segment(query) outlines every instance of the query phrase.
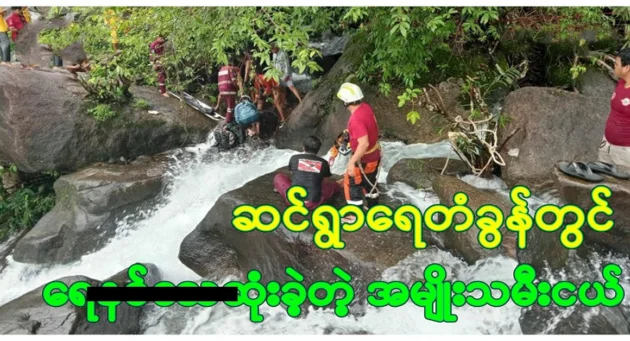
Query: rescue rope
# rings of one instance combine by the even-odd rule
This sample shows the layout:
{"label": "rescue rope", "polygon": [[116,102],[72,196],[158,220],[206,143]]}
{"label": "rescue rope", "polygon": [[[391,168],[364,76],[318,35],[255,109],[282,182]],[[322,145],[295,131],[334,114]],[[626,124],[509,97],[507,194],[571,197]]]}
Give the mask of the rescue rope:
{"label": "rescue rope", "polygon": [[[495,125],[493,130],[482,128],[483,129],[477,128],[477,124],[489,122],[493,117],[478,121],[467,120],[463,120],[461,116],[456,116],[454,125],[468,125],[472,126],[472,131],[466,134],[461,132],[448,132],[449,139],[453,148],[461,159],[470,167],[474,175],[478,176],[482,174],[490,165],[493,162],[501,166],[505,166],[506,165],[504,160],[498,151],[496,147],[498,143],[497,134],[498,125]],[[477,135],[481,144],[486,147],[490,155],[490,157],[483,168],[480,169],[471,164],[471,163],[462,151],[458,148],[455,140],[459,137],[465,138],[468,142],[472,142],[472,139],[467,135],[472,134]],[[479,133],[491,133],[494,142],[491,144],[487,142],[485,138],[479,136]]]}
{"label": "rescue rope", "polygon": [[[365,173],[363,168],[361,162],[357,162],[360,171],[362,175],[368,183],[372,188],[369,193],[365,194],[366,198],[370,198],[374,199],[379,197],[380,193],[377,186],[378,180],[382,166],[382,162],[379,161],[379,166],[377,167],[375,181],[374,183],[371,182]],[[381,161],[382,159],[382,148],[381,150]],[[376,193],[372,192],[376,191]]]}

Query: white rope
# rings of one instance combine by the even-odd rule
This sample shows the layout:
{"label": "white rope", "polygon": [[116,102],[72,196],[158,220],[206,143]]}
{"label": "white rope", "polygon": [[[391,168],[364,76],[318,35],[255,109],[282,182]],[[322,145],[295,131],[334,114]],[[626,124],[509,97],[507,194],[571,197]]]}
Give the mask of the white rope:
{"label": "white rope", "polygon": [[[361,162],[358,162],[359,168],[362,175],[368,183],[372,188],[369,193],[365,195],[368,198],[376,198],[378,197],[380,193],[377,187],[378,179],[379,174],[380,176],[380,171],[382,166],[382,162],[379,162],[379,166],[377,168],[376,175],[376,179],[374,184],[371,182],[365,173],[361,164]],[[373,194],[374,190],[375,191],[377,192]]]}
{"label": "white rope", "polygon": [[477,124],[489,122],[493,118],[491,117],[479,121],[465,120],[460,116],[456,116],[454,126],[461,125],[459,126],[467,125],[472,126],[472,131],[468,131],[469,134],[473,134],[479,137],[479,133],[487,133],[492,134],[493,144],[489,144],[483,137],[478,139],[484,147],[486,147],[490,155],[490,157],[482,169],[480,169],[471,164],[471,163],[465,155],[457,146],[455,141],[457,137],[464,137],[468,142],[472,142],[471,138],[466,134],[461,132],[453,132],[449,133],[449,139],[453,148],[471,169],[474,175],[478,176],[482,174],[490,165],[493,162],[501,166],[505,166],[506,164],[500,153],[497,152],[496,147],[498,142],[497,135],[497,130],[498,126],[496,124],[493,130],[482,128],[481,129],[477,128]]}

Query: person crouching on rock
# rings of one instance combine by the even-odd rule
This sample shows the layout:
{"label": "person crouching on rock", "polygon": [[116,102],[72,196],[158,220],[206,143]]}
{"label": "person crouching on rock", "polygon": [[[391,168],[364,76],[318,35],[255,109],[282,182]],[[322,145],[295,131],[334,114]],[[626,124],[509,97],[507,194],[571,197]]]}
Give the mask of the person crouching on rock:
{"label": "person crouching on rock", "polygon": [[242,95],[240,99],[240,103],[235,107],[235,120],[242,128],[247,129],[249,136],[258,135],[260,130],[260,126],[259,122],[260,114],[256,106],[252,103],[251,98],[247,95]]}
{"label": "person crouching on rock", "polygon": [[336,182],[328,180],[332,175],[327,161],[317,155],[322,143],[316,136],[308,136],[303,143],[303,149],[304,153],[292,156],[289,162],[288,168],[292,173],[293,180],[287,174],[281,173],[277,174],[274,179],[274,184],[275,192],[279,193],[288,205],[287,192],[291,186],[301,186],[305,188],[307,192],[307,196],[304,200],[305,207],[311,210],[321,205],[329,200],[342,189]]}

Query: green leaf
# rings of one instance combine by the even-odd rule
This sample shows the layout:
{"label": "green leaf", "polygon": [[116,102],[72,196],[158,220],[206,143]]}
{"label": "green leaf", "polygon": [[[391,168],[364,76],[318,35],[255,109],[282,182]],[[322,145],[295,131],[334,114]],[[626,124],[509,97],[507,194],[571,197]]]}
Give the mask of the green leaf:
{"label": "green leaf", "polygon": [[413,124],[415,125],[416,121],[420,118],[420,114],[416,111],[412,111],[407,114],[407,121],[409,121]]}

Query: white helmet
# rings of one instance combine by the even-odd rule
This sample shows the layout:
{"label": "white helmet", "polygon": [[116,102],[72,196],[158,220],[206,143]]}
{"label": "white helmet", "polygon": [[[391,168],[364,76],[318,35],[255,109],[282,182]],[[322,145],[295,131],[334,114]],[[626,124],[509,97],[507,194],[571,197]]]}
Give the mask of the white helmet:
{"label": "white helmet", "polygon": [[363,98],[363,94],[361,90],[357,85],[350,83],[343,83],[340,88],[336,96],[345,103],[350,103],[358,101]]}

